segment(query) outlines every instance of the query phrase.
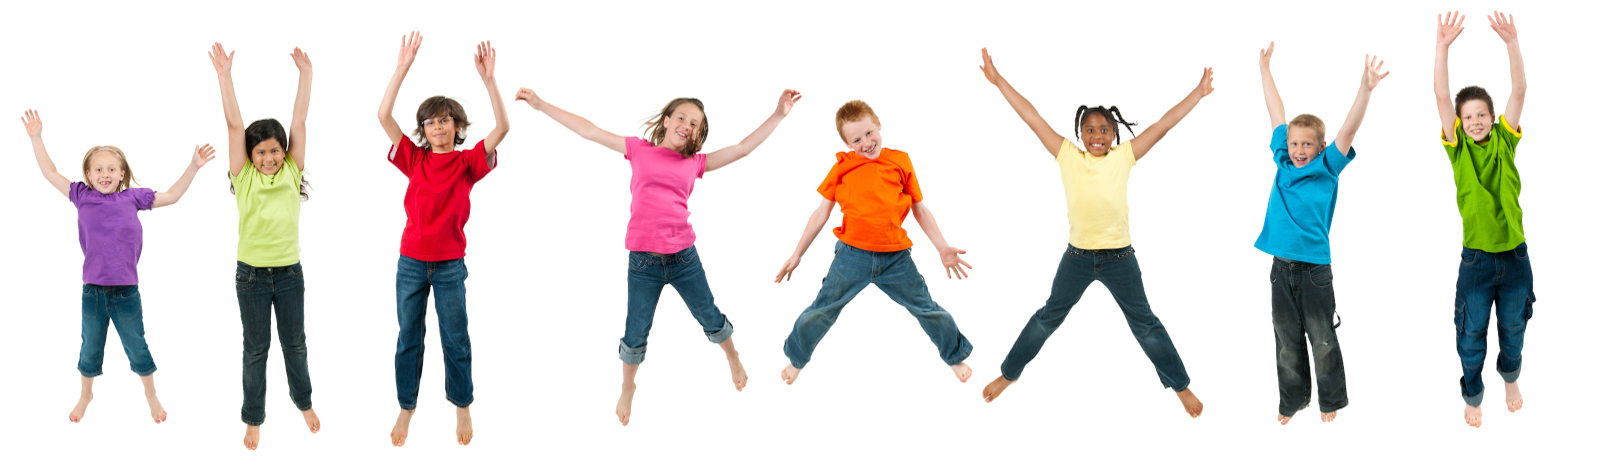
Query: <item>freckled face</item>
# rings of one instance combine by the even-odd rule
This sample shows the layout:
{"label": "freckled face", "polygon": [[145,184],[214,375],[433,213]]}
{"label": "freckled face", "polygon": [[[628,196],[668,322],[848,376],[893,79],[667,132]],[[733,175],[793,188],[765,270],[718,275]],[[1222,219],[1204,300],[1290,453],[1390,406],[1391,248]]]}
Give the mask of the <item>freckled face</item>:
{"label": "freckled face", "polygon": [[110,194],[116,192],[124,177],[121,161],[115,154],[109,151],[102,150],[91,156],[89,169],[85,174],[85,181],[98,191],[104,194]]}
{"label": "freckled face", "polygon": [[854,151],[865,158],[874,159],[878,157],[882,148],[881,141],[881,129],[879,125],[873,122],[869,116],[864,118],[846,123],[841,130],[846,143]]}

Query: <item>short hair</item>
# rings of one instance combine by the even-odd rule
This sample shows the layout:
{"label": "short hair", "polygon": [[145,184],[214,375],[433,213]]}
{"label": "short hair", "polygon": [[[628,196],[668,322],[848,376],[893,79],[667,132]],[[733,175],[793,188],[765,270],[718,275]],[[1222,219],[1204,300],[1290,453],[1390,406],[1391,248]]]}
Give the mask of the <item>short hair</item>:
{"label": "short hair", "polygon": [[843,126],[848,123],[860,120],[864,117],[870,118],[874,125],[881,125],[878,117],[869,105],[860,100],[853,100],[846,103],[839,108],[836,114],[836,126],[840,136],[847,144],[849,143],[843,133]]}
{"label": "short hair", "polygon": [[1315,132],[1316,140],[1320,143],[1326,142],[1325,137],[1325,132],[1326,128],[1324,122],[1319,118],[1310,114],[1302,114],[1297,116],[1288,123],[1290,127],[1298,127],[1310,129]]}
{"label": "short hair", "polygon": [[446,113],[454,122],[457,132],[453,143],[458,146],[466,141],[465,134],[466,130],[470,124],[466,116],[465,110],[459,102],[443,96],[434,96],[424,100],[418,109],[416,116],[417,127],[414,133],[419,138],[418,145],[423,146],[428,146],[424,121]]}
{"label": "short hair", "polygon": [[1467,86],[1459,91],[1455,98],[1455,105],[1457,117],[1461,118],[1461,107],[1466,101],[1473,100],[1482,100],[1486,105],[1491,116],[1494,115],[1494,111],[1493,100],[1484,88],[1477,86]]}
{"label": "short hair", "polygon": [[105,145],[91,148],[85,155],[83,161],[83,173],[87,183],[92,158],[95,154],[101,151],[109,152],[118,158],[124,176],[117,188],[118,192],[126,189],[137,182],[128,163],[124,152],[120,149],[114,146]]}

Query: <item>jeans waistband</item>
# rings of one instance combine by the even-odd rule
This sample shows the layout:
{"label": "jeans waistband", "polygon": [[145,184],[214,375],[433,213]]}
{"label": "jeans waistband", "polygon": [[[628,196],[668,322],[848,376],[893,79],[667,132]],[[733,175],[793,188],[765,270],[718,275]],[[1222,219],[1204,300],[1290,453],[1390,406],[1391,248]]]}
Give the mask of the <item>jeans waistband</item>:
{"label": "jeans waistband", "polygon": [[1324,265],[1293,260],[1276,256],[1274,256],[1274,267],[1280,267],[1291,270],[1302,269],[1310,269]]}
{"label": "jeans waistband", "polygon": [[1069,244],[1068,251],[1081,254],[1085,253],[1102,254],[1117,254],[1132,249],[1131,245],[1123,247],[1106,249],[1083,249]]}
{"label": "jeans waistband", "polygon": [[251,271],[265,273],[272,273],[289,270],[288,268],[299,265],[301,263],[297,263],[287,266],[265,267],[256,267],[238,260],[237,265],[237,269],[247,271]]}
{"label": "jeans waistband", "polygon": [[659,255],[648,252],[634,251],[630,251],[630,254],[640,256],[646,264],[660,264],[664,265],[673,264],[684,262],[697,253],[695,246],[691,246],[681,251],[669,254],[663,254]]}
{"label": "jeans waistband", "polygon": [[1524,242],[1511,249],[1499,252],[1491,252],[1467,247],[1463,247],[1463,252],[1475,252],[1494,255],[1505,254],[1509,254],[1513,253],[1519,249],[1523,250],[1527,250],[1527,243]]}

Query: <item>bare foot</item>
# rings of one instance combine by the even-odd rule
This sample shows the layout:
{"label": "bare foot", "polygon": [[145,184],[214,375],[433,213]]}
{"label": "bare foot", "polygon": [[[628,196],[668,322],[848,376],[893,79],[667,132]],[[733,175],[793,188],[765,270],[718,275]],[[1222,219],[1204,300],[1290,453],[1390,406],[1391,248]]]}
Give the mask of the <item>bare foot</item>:
{"label": "bare foot", "polygon": [[1464,417],[1467,424],[1475,428],[1481,427],[1482,421],[1482,413],[1481,408],[1468,405],[1465,409]]}
{"label": "bare foot", "polygon": [[972,368],[963,362],[952,366],[950,366],[959,380],[964,383],[972,376]]}
{"label": "bare foot", "polygon": [[1281,425],[1287,425],[1293,417],[1291,416],[1287,416],[1280,414],[1277,417],[1277,419]]}
{"label": "bare foot", "polygon": [[473,437],[473,431],[469,408],[465,407],[457,407],[456,413],[458,422],[456,432],[459,445],[469,445]]}
{"label": "bare foot", "polygon": [[402,409],[398,417],[395,425],[391,433],[392,446],[399,447],[404,446],[408,435],[409,424],[415,410],[408,410]]}
{"label": "bare foot", "polygon": [[739,360],[737,353],[732,353],[727,356],[732,375],[732,379],[737,391],[741,391],[746,386],[748,378],[745,370]]}
{"label": "bare foot", "polygon": [[1523,399],[1520,393],[1519,386],[1514,382],[1506,383],[1506,400],[1509,411],[1514,413],[1522,408],[1523,404]]}
{"label": "bare foot", "polygon": [[994,380],[983,389],[983,397],[986,403],[990,402],[999,397],[1002,392],[1016,381],[1008,380],[1002,375]]}
{"label": "bare foot", "polygon": [[303,416],[308,427],[311,433],[316,434],[320,429],[320,421],[313,409],[308,409],[303,411],[302,412]]}
{"label": "bare foot", "polygon": [[152,390],[151,393],[147,393],[147,401],[150,408],[151,416],[153,420],[157,425],[167,420],[167,413]]}
{"label": "bare foot", "polygon": [[616,414],[621,424],[625,426],[629,424],[629,420],[631,415],[631,406],[633,397],[637,387],[635,384],[624,384],[622,388],[622,392],[618,400],[616,410]]}
{"label": "bare foot", "polygon": [[1322,422],[1333,422],[1336,416],[1337,411],[1331,412],[1321,413],[1321,418]]}
{"label": "bare foot", "polygon": [[85,390],[81,395],[79,401],[69,416],[69,420],[74,423],[80,422],[85,415],[87,406],[93,398],[93,392]]}
{"label": "bare foot", "polygon": [[795,368],[792,364],[785,367],[782,372],[782,378],[788,385],[792,385],[800,373],[801,369]]}
{"label": "bare foot", "polygon": [[1187,388],[1182,391],[1177,392],[1177,395],[1184,407],[1186,412],[1193,418],[1198,418],[1201,414],[1203,409],[1203,405],[1200,400],[1196,397],[1190,388]]}
{"label": "bare foot", "polygon": [[244,446],[249,450],[256,450],[258,446],[260,437],[259,436],[260,426],[254,425],[247,425],[247,431],[243,441]]}

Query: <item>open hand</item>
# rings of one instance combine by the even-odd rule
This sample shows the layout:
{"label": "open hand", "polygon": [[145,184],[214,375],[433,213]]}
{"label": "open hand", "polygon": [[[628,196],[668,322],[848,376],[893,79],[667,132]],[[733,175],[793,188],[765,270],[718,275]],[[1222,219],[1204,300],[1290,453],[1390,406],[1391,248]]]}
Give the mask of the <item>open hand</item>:
{"label": "open hand", "polygon": [[1491,27],[1500,37],[1504,41],[1508,43],[1518,40],[1517,34],[1512,15],[1496,11],[1489,18]]}
{"label": "open hand", "polygon": [[492,47],[489,41],[483,41],[477,47],[477,51],[474,56],[474,61],[477,71],[485,81],[493,77],[495,62],[495,51]]}
{"label": "open hand", "polygon": [[1438,22],[1436,38],[1436,44],[1448,47],[1460,34],[1464,29],[1462,23],[1464,20],[1464,15],[1460,15],[1458,11],[1445,14],[1438,15]]}
{"label": "open hand", "polygon": [[1269,68],[1270,62],[1275,46],[1275,41],[1269,43],[1269,47],[1261,50],[1260,55],[1260,67],[1265,70]]}
{"label": "open hand", "polygon": [[208,53],[215,69],[218,74],[226,74],[231,73],[231,68],[233,57],[233,52],[225,52],[223,46],[218,42],[213,45],[212,49]]}
{"label": "open hand", "polygon": [[1362,83],[1365,88],[1369,91],[1375,88],[1379,81],[1388,76],[1390,72],[1382,72],[1383,61],[1378,60],[1377,56],[1366,56],[1366,65]]}
{"label": "open hand", "polygon": [[420,33],[416,31],[412,31],[409,36],[402,36],[402,46],[399,54],[398,65],[402,67],[409,68],[414,61],[423,38]]}
{"label": "open hand", "polygon": [[992,62],[992,58],[988,53],[986,48],[982,48],[982,52],[983,64],[980,68],[989,82],[993,85],[998,85],[998,83],[1002,78]]}
{"label": "open hand", "polygon": [[41,136],[42,132],[42,122],[36,110],[28,109],[22,118],[25,128],[30,138],[37,138]]}
{"label": "open hand", "polygon": [[216,156],[213,147],[209,144],[205,144],[202,146],[196,146],[192,159],[192,165],[196,168],[202,167]]}
{"label": "open hand", "polygon": [[782,94],[775,113],[780,116],[787,116],[792,110],[794,106],[802,97],[801,93],[792,89],[785,89]]}
{"label": "open hand", "polygon": [[941,261],[947,272],[947,278],[953,276],[957,279],[963,279],[969,276],[963,268],[968,269],[973,269],[970,264],[961,259],[959,255],[967,252],[958,248],[948,246],[940,251]]}
{"label": "open hand", "polygon": [[524,87],[519,89],[516,94],[515,100],[523,101],[530,105],[534,110],[540,110],[542,105],[544,104],[541,99],[537,96],[533,90]]}
{"label": "open hand", "polygon": [[1209,96],[1214,90],[1212,85],[1213,77],[1213,72],[1212,68],[1208,67],[1204,69],[1202,78],[1195,91],[1199,93],[1201,97]]}
{"label": "open hand", "polygon": [[779,283],[792,277],[792,272],[799,266],[801,259],[799,256],[794,256],[787,260],[775,279],[774,283]]}
{"label": "open hand", "polygon": [[291,56],[296,66],[300,71],[305,72],[311,71],[312,67],[311,61],[306,53],[302,52],[297,46],[291,54]]}

